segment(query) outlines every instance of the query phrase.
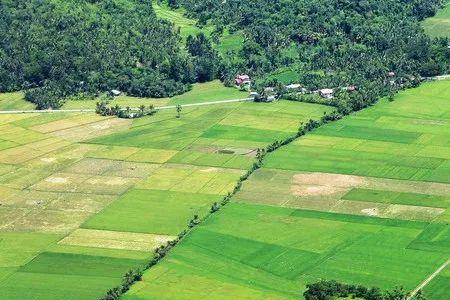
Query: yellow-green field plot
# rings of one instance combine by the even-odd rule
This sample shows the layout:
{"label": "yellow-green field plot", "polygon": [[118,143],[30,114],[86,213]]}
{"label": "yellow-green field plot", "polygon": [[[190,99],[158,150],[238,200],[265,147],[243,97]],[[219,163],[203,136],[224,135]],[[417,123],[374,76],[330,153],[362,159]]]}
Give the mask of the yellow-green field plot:
{"label": "yellow-green field plot", "polygon": [[450,3],[447,3],[442,9],[438,11],[434,17],[425,19],[422,23],[426,33],[432,37],[450,37]]}
{"label": "yellow-green field plot", "polygon": [[24,94],[21,92],[12,92],[10,93],[0,93],[0,110],[31,110],[35,109],[35,105],[33,103],[29,102],[24,99]]}
{"label": "yellow-green field plot", "polygon": [[143,251],[147,251],[149,252],[162,245],[164,245],[169,241],[174,240],[177,236],[170,236],[150,234],[123,232],[100,230],[77,229],[60,241],[58,244],[77,246],[81,246],[114,249],[121,249]]}
{"label": "yellow-green field plot", "polygon": [[[295,133],[300,122],[312,118],[318,118],[332,109],[324,106],[281,101],[269,104],[241,103],[185,108],[178,120],[175,109],[160,111],[154,116],[133,120],[127,120],[110,117],[100,117],[92,113],[56,113],[0,115],[0,291],[2,300],[23,300],[98,299],[109,289],[119,284],[128,270],[145,264],[153,254],[153,249],[173,239],[183,230],[194,215],[205,216],[212,205],[233,189],[238,179],[255,159],[256,149]],[[217,82],[195,86],[193,92],[169,100],[190,102],[238,98],[242,94],[234,89],[224,88]],[[265,126],[271,113],[281,119],[274,127]]]}
{"label": "yellow-green field plot", "polygon": [[[389,289],[399,286],[411,291],[442,266],[450,257],[450,168],[450,81],[425,83],[418,88],[401,92],[393,102],[382,101],[374,106],[326,125],[269,154],[261,168],[251,175],[242,188],[226,207],[203,223],[178,244],[160,264],[146,272],[142,281],[138,283],[122,298],[126,300],[175,299],[298,299],[308,284],[324,279]],[[428,300],[447,300],[450,283],[449,269],[445,268],[423,290]],[[248,124],[243,116],[241,121],[222,119],[227,125],[217,126],[203,134],[202,138],[238,137],[239,130],[227,131],[225,127],[243,127]],[[281,132],[290,123],[287,114],[271,127]],[[263,141],[264,136],[249,134],[254,142]],[[264,131],[265,122],[255,122],[255,126]],[[239,110],[240,117],[246,114],[246,110]]]}

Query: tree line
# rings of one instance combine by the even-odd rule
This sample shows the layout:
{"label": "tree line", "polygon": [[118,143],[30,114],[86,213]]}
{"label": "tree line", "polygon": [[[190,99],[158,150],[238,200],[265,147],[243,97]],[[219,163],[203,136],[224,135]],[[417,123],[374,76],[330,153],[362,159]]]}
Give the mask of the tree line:
{"label": "tree line", "polygon": [[307,288],[303,295],[302,299],[309,300],[327,300],[350,299],[373,300],[406,300],[410,298],[414,300],[427,300],[420,290],[416,295],[411,295],[401,287],[397,287],[392,290],[389,290],[384,292],[375,286],[370,288],[360,285],[340,283],[334,280],[322,280],[311,284],[307,284]]}

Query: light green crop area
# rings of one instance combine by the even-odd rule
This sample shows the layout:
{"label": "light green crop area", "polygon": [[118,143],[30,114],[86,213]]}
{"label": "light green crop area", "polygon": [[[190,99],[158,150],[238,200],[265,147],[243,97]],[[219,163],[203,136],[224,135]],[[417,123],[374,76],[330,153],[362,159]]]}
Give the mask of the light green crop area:
{"label": "light green crop area", "polygon": [[[321,116],[332,108],[319,105],[281,101],[273,103],[230,103],[184,108],[179,119],[175,109],[160,111],[156,115],[133,120],[104,117],[89,113],[1,114],[0,120],[0,298],[7,300],[52,300],[69,299],[78,300],[99,299],[111,288],[120,284],[122,277],[129,269],[141,266],[151,258],[153,248],[165,243],[186,228],[189,221],[194,215],[205,215],[213,204],[233,189],[238,179],[255,160],[256,149],[296,132],[300,122]],[[166,100],[169,104],[203,102],[243,97],[242,93],[234,89],[226,88],[218,82],[194,85],[193,90],[185,95]],[[116,101],[129,101],[124,96]]]}
{"label": "light green crop area", "polygon": [[[400,285],[411,291],[449,259],[450,241],[450,201],[450,156],[450,81],[425,83],[421,87],[401,92],[393,102],[382,101],[374,106],[324,126],[269,155],[263,167],[252,174],[229,205],[196,229],[172,251],[164,261],[145,273],[143,281],[136,284],[125,296],[125,300],[167,299],[298,299],[307,284],[323,279],[334,279],[338,281],[390,289]],[[450,273],[447,267],[423,289],[428,300],[447,300],[450,286]],[[210,138],[220,136],[239,138],[239,130],[230,131],[217,125],[205,133]],[[264,136],[248,130],[252,141],[264,140]],[[273,129],[281,130],[284,121],[273,123]]]}
{"label": "light green crop area", "polygon": [[0,93],[0,110],[31,110],[35,109],[35,105],[32,103],[25,100],[22,92],[12,92],[10,93]]}
{"label": "light green crop area", "polygon": [[422,23],[425,30],[430,36],[435,37],[450,37],[450,3],[447,3],[445,7],[438,11],[434,17],[425,19]]}

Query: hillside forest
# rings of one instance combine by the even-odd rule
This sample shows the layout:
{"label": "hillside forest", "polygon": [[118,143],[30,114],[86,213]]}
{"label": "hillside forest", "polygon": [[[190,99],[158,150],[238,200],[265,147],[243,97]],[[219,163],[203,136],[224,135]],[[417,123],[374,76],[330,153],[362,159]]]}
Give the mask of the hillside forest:
{"label": "hillside forest", "polygon": [[[277,85],[277,78],[272,75],[287,70],[296,74],[288,81],[299,82],[307,88],[358,86],[358,92],[349,94],[343,91],[334,104],[344,113],[362,108],[373,103],[381,96],[395,93],[398,89],[418,84],[420,76],[432,76],[448,72],[450,68],[449,38],[429,38],[420,25],[420,21],[435,14],[442,4],[440,0],[363,0],[359,1],[341,0],[285,0],[281,1],[265,0],[244,1],[236,0],[180,0],[158,1],[174,9],[182,7],[188,17],[195,19],[198,27],[213,27],[211,35],[202,33],[182,39],[178,29],[169,21],[157,18],[150,0],[84,0],[72,1],[50,0],[5,0],[0,2],[0,92],[25,90],[27,100],[36,103],[38,108],[60,108],[65,98],[94,97],[113,89],[125,92],[130,96],[149,97],[167,97],[187,92],[193,83],[219,79],[229,85],[237,74],[248,73],[262,85]],[[245,37],[242,47],[220,53],[215,48],[224,32],[231,34],[239,33]],[[395,85],[389,77],[388,73],[395,74]]]}

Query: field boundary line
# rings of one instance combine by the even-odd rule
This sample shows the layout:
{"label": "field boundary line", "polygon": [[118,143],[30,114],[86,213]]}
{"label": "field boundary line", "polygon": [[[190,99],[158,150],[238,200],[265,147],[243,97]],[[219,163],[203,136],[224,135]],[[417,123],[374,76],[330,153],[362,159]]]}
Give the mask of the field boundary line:
{"label": "field boundary line", "polygon": [[412,299],[419,291],[420,290],[421,290],[431,281],[442,271],[450,264],[450,259],[447,260],[447,261],[442,264],[439,268],[428,277],[411,292],[407,299],[408,300]]}
{"label": "field boundary line", "polygon": [[[94,109],[62,109],[58,110],[4,110],[0,111],[0,114],[13,114],[34,113],[77,113],[75,112],[84,113],[91,113],[97,111]],[[218,101],[204,102],[185,104],[180,104],[181,108],[190,107],[205,106],[210,105],[231,103],[253,101],[255,98],[241,98],[239,99],[220,100]],[[156,110],[160,110],[175,109],[179,105],[169,105],[165,106],[154,107]],[[131,110],[136,111],[140,109],[136,107],[132,107]],[[126,108],[122,108],[121,110],[126,110]]]}

